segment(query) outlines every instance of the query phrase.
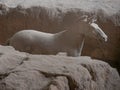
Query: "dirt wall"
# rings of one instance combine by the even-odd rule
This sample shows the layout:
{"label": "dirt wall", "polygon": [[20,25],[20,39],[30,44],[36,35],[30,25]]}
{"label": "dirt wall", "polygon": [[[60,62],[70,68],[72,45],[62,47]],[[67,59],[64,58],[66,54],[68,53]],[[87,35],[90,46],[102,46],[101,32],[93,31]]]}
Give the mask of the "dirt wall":
{"label": "dirt wall", "polygon": [[[51,13],[43,9],[41,9],[40,13],[37,15],[35,15],[37,12],[36,8],[33,8],[32,11],[29,9],[25,10],[25,12],[17,9],[12,9],[7,13],[3,15],[0,15],[0,44],[2,44],[4,45],[7,39],[8,39],[15,33],[21,30],[26,29],[33,29],[41,31],[55,33],[63,30],[67,27],[69,27],[73,24],[74,20],[77,20],[83,13],[82,14],[78,12],[73,12],[73,11],[65,13],[66,14],[60,13],[58,16],[52,17],[48,14]],[[98,41],[92,38],[86,37],[85,44],[82,55],[85,56],[91,56],[91,57],[104,60],[111,64],[112,66],[120,68],[120,63],[119,59],[120,55],[120,26],[115,26],[110,20],[104,21],[100,20],[99,16],[97,22],[98,24],[104,31],[108,36],[108,42],[106,43],[101,43]]]}

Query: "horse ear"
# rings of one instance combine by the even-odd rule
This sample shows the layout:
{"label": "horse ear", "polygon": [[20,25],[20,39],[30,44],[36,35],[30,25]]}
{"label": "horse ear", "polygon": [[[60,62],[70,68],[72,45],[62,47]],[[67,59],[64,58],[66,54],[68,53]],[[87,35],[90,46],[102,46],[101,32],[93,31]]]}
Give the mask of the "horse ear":
{"label": "horse ear", "polygon": [[75,21],[76,22],[84,21],[85,22],[89,23],[89,24],[93,23],[97,21],[96,16],[92,16],[88,18],[88,15],[84,15],[80,17],[80,18]]}
{"label": "horse ear", "polygon": [[79,20],[79,21],[83,21],[87,22],[88,20],[88,16],[86,15],[84,15],[80,17]]}
{"label": "horse ear", "polygon": [[97,21],[97,18],[94,18],[90,21],[93,23]]}
{"label": "horse ear", "polygon": [[97,20],[96,16],[93,16],[88,19],[88,23],[93,23],[97,21]]}

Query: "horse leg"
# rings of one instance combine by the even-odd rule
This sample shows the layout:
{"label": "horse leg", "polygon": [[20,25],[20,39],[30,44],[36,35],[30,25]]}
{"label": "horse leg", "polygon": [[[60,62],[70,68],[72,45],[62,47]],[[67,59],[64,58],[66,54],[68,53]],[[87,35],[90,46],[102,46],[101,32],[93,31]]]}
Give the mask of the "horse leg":
{"label": "horse leg", "polygon": [[76,51],[78,50],[74,50],[67,52],[67,56],[77,57],[80,56],[78,52]]}
{"label": "horse leg", "polygon": [[84,44],[85,40],[84,38],[79,49],[73,50],[69,50],[71,51],[67,52],[67,56],[71,56],[76,57],[81,56]]}
{"label": "horse leg", "polygon": [[81,56],[84,44],[85,40],[84,38],[83,40],[79,50],[79,56]]}

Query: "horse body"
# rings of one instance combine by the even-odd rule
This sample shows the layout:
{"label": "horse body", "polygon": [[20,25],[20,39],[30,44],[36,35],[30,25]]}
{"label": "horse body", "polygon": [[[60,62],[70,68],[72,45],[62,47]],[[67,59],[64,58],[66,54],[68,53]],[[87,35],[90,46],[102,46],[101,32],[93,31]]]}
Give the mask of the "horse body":
{"label": "horse body", "polygon": [[47,33],[42,32],[33,30],[24,30],[20,31],[14,35],[13,36],[9,41],[9,44],[15,48],[17,50],[26,52],[34,54],[57,54],[59,52],[66,52],[68,56],[80,56],[82,51],[83,45],[84,47],[84,42],[85,36],[89,36],[94,38],[98,38],[104,41],[108,40],[107,39],[107,36],[105,34],[100,28],[95,25],[97,24],[89,24],[83,21],[79,23],[74,25],[66,30],[62,31],[58,33],[53,34]]}
{"label": "horse body", "polygon": [[84,35],[82,34],[79,35],[78,33],[72,32],[70,30],[66,30],[64,31],[63,31],[59,33],[55,34],[54,38],[56,43],[55,45],[59,47],[57,47],[59,50],[59,52],[67,52],[67,55],[70,56],[80,56],[81,54],[80,50],[81,51],[82,42],[83,44]]}
{"label": "horse body", "polygon": [[[81,40],[83,39],[82,36],[75,38],[77,37],[72,37],[71,34],[67,36],[63,36],[65,35],[67,35],[65,34],[69,32],[66,30],[59,33],[54,34],[46,33],[38,31],[32,30],[23,30],[21,31],[20,31],[11,37],[9,42],[11,46],[12,46],[17,50],[30,53],[33,54],[57,54],[59,52],[67,52],[67,55],[70,56],[79,56],[80,52],[79,53],[80,46],[82,42]],[[73,44],[73,40],[75,41]]]}
{"label": "horse body", "polygon": [[47,54],[48,52],[52,52],[49,48],[53,49],[52,48],[53,45],[51,44],[54,44],[54,39],[53,41],[54,34],[46,33],[33,30],[23,30],[21,31],[20,31],[11,37],[9,41],[9,44],[15,48],[17,50],[26,52],[36,54]]}

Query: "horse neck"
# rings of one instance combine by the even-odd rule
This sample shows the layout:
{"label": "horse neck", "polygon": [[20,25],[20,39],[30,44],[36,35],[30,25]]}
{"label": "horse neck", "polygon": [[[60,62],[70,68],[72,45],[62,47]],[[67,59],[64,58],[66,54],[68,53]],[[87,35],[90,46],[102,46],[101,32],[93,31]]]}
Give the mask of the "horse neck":
{"label": "horse neck", "polygon": [[80,43],[81,44],[84,37],[84,36],[81,32],[81,34],[77,32],[76,32],[73,30],[65,30],[56,34],[55,35],[56,40],[62,43],[64,43],[75,46],[76,48],[76,44],[78,47]]}

